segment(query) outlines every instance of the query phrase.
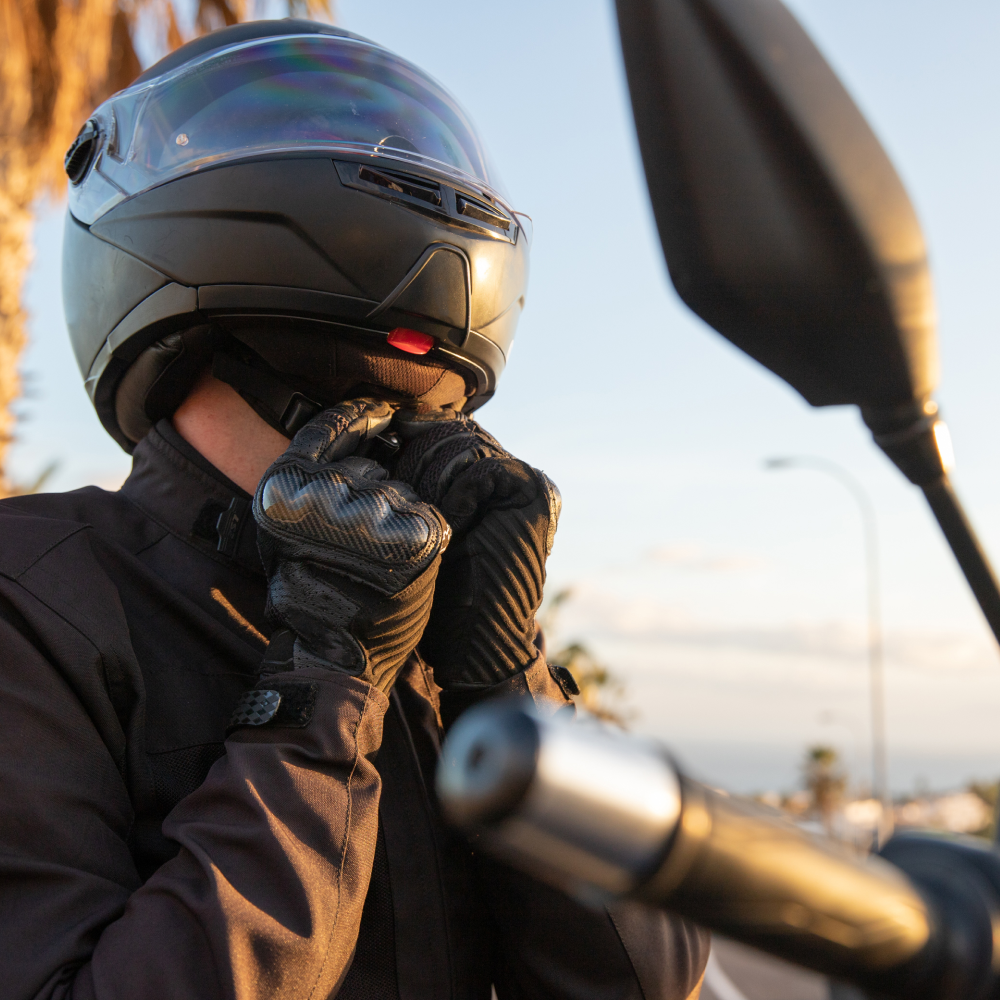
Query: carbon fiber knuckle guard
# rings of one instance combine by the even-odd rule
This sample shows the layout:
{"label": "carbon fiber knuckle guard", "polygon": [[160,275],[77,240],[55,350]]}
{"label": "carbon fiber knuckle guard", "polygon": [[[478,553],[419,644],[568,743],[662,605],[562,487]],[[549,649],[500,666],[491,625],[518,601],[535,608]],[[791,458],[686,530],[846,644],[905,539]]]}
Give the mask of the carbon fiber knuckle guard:
{"label": "carbon fiber knuckle guard", "polygon": [[294,464],[288,464],[271,472],[261,484],[254,505],[254,515],[263,531],[307,544],[350,551],[361,558],[402,567],[416,567],[430,561],[446,543],[446,526],[436,512],[422,504],[407,500],[388,483],[377,482],[354,476],[345,469],[332,467],[311,473]]}

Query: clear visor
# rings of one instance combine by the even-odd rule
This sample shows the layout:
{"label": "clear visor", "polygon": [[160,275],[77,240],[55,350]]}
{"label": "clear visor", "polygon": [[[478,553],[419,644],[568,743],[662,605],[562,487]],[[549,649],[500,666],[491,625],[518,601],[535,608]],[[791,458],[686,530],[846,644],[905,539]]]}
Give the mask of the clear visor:
{"label": "clear visor", "polygon": [[469,117],[447,91],[405,60],[364,40],[325,35],[294,35],[255,40],[215,51],[164,76],[121,92],[101,106],[94,115],[108,139],[84,181],[70,191],[70,206],[75,216],[89,225],[118,202],[164,182],[208,166],[264,153],[310,151],[349,152],[404,160],[502,195],[494,172]]}

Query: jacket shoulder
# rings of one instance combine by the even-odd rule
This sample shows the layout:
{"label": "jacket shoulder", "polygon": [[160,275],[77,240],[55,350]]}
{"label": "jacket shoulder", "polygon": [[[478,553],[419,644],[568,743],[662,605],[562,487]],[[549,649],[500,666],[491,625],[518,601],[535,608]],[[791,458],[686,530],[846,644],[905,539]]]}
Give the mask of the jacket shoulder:
{"label": "jacket shoulder", "polygon": [[133,549],[141,547],[155,538],[146,538],[152,527],[154,536],[163,532],[153,525],[122,494],[109,492],[95,487],[87,487],[73,492],[26,495],[0,500],[0,575],[16,579],[74,534],[91,528],[109,540]]}

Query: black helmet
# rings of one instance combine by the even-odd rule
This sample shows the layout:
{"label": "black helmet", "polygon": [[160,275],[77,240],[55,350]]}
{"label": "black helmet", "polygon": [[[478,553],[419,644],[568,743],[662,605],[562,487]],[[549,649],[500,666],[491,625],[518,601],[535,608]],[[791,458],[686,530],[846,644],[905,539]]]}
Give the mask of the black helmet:
{"label": "black helmet", "polygon": [[417,68],[373,43],[331,26],[291,19],[233,26],[188,43],[99,107],[66,155],[70,189],[63,264],[64,303],[71,340],[90,395],[104,427],[129,451],[159,417],[170,415],[209,361],[216,376],[232,384],[274,426],[290,434],[314,412],[359,386],[377,385],[406,398],[473,409],[491,397],[509,353],[525,294],[528,270],[527,217],[512,211],[468,116],[445,90]]}

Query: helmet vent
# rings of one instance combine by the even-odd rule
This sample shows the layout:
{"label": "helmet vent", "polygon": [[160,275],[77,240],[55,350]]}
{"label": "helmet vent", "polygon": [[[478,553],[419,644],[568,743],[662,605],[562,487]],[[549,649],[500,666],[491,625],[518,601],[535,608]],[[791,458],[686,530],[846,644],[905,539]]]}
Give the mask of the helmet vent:
{"label": "helmet vent", "polygon": [[64,160],[64,168],[69,179],[73,184],[77,184],[82,180],[90,165],[97,147],[99,133],[96,122],[89,120],[83,127],[66,154]]}
{"label": "helmet vent", "polygon": [[501,229],[505,231],[509,230],[511,224],[509,219],[492,208],[461,195],[456,195],[456,206],[459,214]]}
{"label": "helmet vent", "polygon": [[482,191],[478,196],[461,192],[446,182],[441,182],[422,176],[357,162],[333,160],[342,185],[388,200],[417,212],[430,213],[453,225],[511,243],[516,244],[520,228],[505,207],[494,203],[492,196]]}
{"label": "helmet vent", "polygon": [[424,180],[393,172],[376,170],[363,165],[359,170],[359,178],[400,194],[419,199],[435,206],[441,206],[442,198],[439,185]]}

